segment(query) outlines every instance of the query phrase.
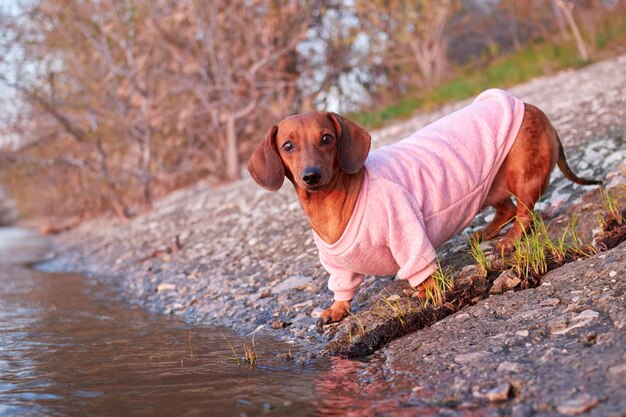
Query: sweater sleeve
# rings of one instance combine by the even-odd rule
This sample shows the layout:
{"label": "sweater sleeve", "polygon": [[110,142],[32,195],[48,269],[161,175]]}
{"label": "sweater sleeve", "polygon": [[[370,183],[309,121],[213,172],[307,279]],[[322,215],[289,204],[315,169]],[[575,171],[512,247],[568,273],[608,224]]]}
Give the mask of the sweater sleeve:
{"label": "sweater sleeve", "polygon": [[322,265],[330,275],[328,283],[328,287],[334,294],[334,301],[348,301],[352,300],[357,289],[361,285],[364,280],[364,275],[352,272],[336,265],[326,258],[321,248],[319,251]]}
{"label": "sweater sleeve", "polygon": [[401,279],[407,279],[412,287],[416,287],[430,276],[436,269],[435,264],[437,256],[435,249],[431,243],[426,232],[421,211],[414,197],[404,188],[394,183],[388,183],[385,188],[387,195],[386,201],[388,201],[387,209],[388,245],[395,260],[400,268],[396,276]]}

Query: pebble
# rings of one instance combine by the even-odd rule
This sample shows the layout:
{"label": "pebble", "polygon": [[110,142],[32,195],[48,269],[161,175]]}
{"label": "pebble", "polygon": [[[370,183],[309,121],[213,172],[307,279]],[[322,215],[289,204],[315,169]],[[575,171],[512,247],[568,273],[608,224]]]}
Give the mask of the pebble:
{"label": "pebble", "polygon": [[311,277],[302,275],[296,275],[290,277],[274,286],[272,290],[276,293],[280,293],[288,290],[297,289],[303,289],[307,287],[311,283],[312,279]]}
{"label": "pebble", "polygon": [[546,299],[545,299],[540,302],[540,306],[555,306],[561,303],[560,299],[556,298],[548,298]]}
{"label": "pebble", "polygon": [[623,363],[623,364],[612,366],[609,369],[609,373],[612,375],[626,374],[626,363]]}
{"label": "pebble", "polygon": [[519,404],[515,404],[512,408],[511,413],[511,417],[529,417],[533,415],[534,414],[533,410],[533,406],[530,404],[525,403],[521,403]]}
{"label": "pebble", "polygon": [[160,283],[157,287],[157,292],[172,291],[176,289],[178,287],[174,284],[170,283]]}
{"label": "pebble", "polygon": [[595,407],[600,401],[595,397],[587,394],[583,394],[577,397],[563,402],[557,405],[557,411],[562,414],[569,416],[577,415],[588,411]]}
{"label": "pebble", "polygon": [[276,320],[272,322],[271,327],[273,329],[281,329],[289,326],[292,323],[287,323],[281,320]]}
{"label": "pebble", "polygon": [[556,335],[561,335],[566,334],[572,330],[576,328],[584,327],[589,324],[598,317],[599,317],[599,313],[593,310],[587,309],[572,318],[572,324],[564,328],[552,331]]}
{"label": "pebble", "polygon": [[481,360],[490,356],[489,352],[485,351],[479,351],[457,355],[454,359],[455,362],[464,365],[470,364]]}
{"label": "pebble", "polygon": [[503,373],[507,372],[510,373],[516,373],[520,371],[520,364],[519,364],[515,362],[510,362],[506,361],[501,363],[500,364],[497,369],[498,372]]}
{"label": "pebble", "polygon": [[587,320],[594,319],[600,316],[598,312],[593,310],[587,309],[582,312],[573,318],[573,320]]}
{"label": "pebble", "polygon": [[492,389],[485,393],[485,397],[492,402],[497,402],[506,401],[509,397],[511,393],[512,389],[511,384],[507,382],[505,382]]}
{"label": "pebble", "polygon": [[520,330],[516,331],[515,335],[522,337],[528,337],[529,335],[529,331],[524,329],[525,330]]}
{"label": "pebble", "polygon": [[460,321],[468,319],[471,317],[468,313],[458,313],[454,315],[454,319]]}
{"label": "pebble", "polygon": [[305,307],[309,307],[313,305],[313,300],[308,300],[306,301],[294,304],[292,308],[297,309]]}
{"label": "pebble", "polygon": [[516,287],[522,280],[511,270],[507,270],[500,274],[493,283],[493,284],[490,290],[490,294],[501,294]]}

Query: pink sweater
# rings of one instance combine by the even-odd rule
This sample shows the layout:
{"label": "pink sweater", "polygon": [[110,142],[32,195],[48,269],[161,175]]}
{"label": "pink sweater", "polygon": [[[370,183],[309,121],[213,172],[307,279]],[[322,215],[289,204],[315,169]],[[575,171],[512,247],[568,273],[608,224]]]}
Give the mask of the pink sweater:
{"label": "pink sweater", "polygon": [[328,286],[337,301],[350,301],[366,275],[396,275],[416,287],[435,271],[436,248],[467,226],[481,209],[487,194],[518,133],[524,114],[524,103],[502,90],[490,89],[480,94],[473,103],[423,128],[400,142],[371,152],[365,163],[365,178],[353,213],[345,231],[335,244],[327,244],[313,231],[323,267],[331,274]]}

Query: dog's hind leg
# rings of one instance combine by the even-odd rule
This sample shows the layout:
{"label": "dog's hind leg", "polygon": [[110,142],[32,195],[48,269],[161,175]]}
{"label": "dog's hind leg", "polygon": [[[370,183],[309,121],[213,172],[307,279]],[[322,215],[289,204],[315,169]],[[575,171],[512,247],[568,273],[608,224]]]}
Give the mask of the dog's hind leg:
{"label": "dog's hind leg", "polygon": [[511,195],[515,196],[517,208],[513,226],[496,246],[496,250],[512,251],[514,241],[522,236],[532,222],[532,212],[536,202],[547,189],[550,178],[550,173],[556,164],[559,155],[557,134],[545,114],[534,106],[526,104],[524,118],[517,137],[505,161],[504,180]]}
{"label": "dog's hind leg", "polygon": [[516,197],[517,205],[517,210],[514,216],[513,225],[512,227],[499,242],[495,245],[496,251],[501,252],[503,251],[507,253],[512,252],[514,247],[514,241],[522,236],[530,226],[532,222],[532,212],[535,202],[539,197],[532,198],[528,196],[525,198]]}
{"label": "dog's hind leg", "polygon": [[494,219],[490,223],[475,234],[475,237],[488,240],[496,237],[504,226],[514,218],[517,211],[517,209],[510,196],[493,206],[496,211]]}

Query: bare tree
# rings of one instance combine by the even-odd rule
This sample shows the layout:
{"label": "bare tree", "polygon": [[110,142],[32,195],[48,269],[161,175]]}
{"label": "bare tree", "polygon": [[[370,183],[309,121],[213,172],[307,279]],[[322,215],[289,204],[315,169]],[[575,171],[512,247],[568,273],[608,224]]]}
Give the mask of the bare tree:
{"label": "bare tree", "polygon": [[119,216],[128,217],[138,209],[149,208],[155,196],[208,174],[225,179],[238,179],[242,134],[249,141],[257,141],[259,128],[267,128],[268,113],[282,113],[294,109],[298,102],[298,53],[294,47],[306,35],[312,7],[305,1],[206,1],[88,0],[41,0],[24,4],[19,19],[0,19],[1,32],[13,35],[2,38],[4,51],[12,50],[11,71],[0,73],[0,83],[16,92],[23,103],[22,116],[10,127],[22,142],[21,151],[4,154],[4,161],[24,170],[37,166],[39,175],[71,175],[72,181],[57,181],[58,199],[70,194],[102,201]]}
{"label": "bare tree", "polygon": [[565,0],[553,0],[557,7],[563,14],[571,30],[576,41],[577,48],[582,59],[586,61],[589,60],[589,54],[585,43],[580,32],[577,24],[574,18],[573,13],[574,4]]}
{"label": "bare tree", "polygon": [[362,22],[362,28],[368,32],[371,44],[376,45],[375,53],[381,54],[384,63],[388,68],[401,67],[404,72],[408,66],[415,65],[419,71],[419,75],[423,83],[435,82],[441,78],[446,65],[448,40],[445,31],[447,22],[457,2],[453,0],[442,0],[438,1],[426,0],[413,1],[399,0],[376,0],[374,1],[357,1],[356,6],[358,15]]}
{"label": "bare tree", "polygon": [[[57,146],[51,146],[52,142],[65,144],[62,150],[70,155],[62,160],[71,166],[88,174],[102,186],[99,190],[118,216],[128,217],[130,213],[128,198],[148,207],[152,202],[150,165],[152,158],[152,136],[154,129],[150,113],[154,110],[150,103],[155,95],[145,78],[150,72],[148,61],[151,51],[151,36],[141,23],[143,9],[132,3],[64,1],[46,0],[35,4],[24,11],[22,27],[15,28],[22,60],[16,63],[15,74],[23,67],[27,76],[13,80],[4,77],[0,80],[19,93],[31,120],[22,129],[27,141],[47,150],[39,152],[41,158],[59,161]],[[141,196],[128,196],[126,190],[135,188],[135,183],[141,184]]]}
{"label": "bare tree", "polygon": [[[281,113],[290,107],[289,102],[294,100],[297,75],[297,70],[294,64],[295,47],[304,37],[309,24],[309,7],[298,2],[226,1],[213,0],[209,2],[201,1],[174,4],[158,10],[165,15],[155,16],[154,22],[167,47],[171,83],[179,94],[183,94],[190,99],[185,115],[191,125],[201,122],[214,137],[212,142],[220,151],[224,164],[225,178],[232,180],[240,177],[239,138],[243,122],[248,121],[253,113],[271,112],[271,107],[278,105]],[[276,100],[282,94],[292,95],[284,104]]]}

